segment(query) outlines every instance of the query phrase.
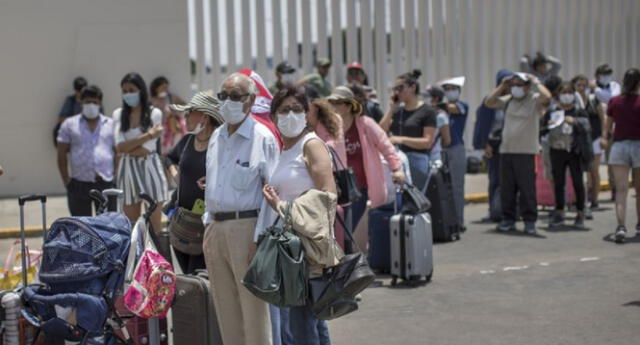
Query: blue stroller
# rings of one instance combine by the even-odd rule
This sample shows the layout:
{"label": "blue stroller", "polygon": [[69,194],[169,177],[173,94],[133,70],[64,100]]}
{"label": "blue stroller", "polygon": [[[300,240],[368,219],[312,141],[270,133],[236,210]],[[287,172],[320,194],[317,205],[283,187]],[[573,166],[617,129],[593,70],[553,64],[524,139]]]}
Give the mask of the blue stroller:
{"label": "blue stroller", "polygon": [[[122,287],[130,242],[131,224],[125,216],[119,213],[107,212],[94,217],[74,217],[60,218],[52,224],[43,244],[43,257],[39,275],[42,285],[30,285],[23,290],[23,316],[47,335],[47,344],[64,343],[65,340],[88,345],[114,345],[118,339],[113,329],[122,327],[124,321],[115,313],[114,300],[117,292]],[[101,204],[106,207],[106,201],[102,197]]]}

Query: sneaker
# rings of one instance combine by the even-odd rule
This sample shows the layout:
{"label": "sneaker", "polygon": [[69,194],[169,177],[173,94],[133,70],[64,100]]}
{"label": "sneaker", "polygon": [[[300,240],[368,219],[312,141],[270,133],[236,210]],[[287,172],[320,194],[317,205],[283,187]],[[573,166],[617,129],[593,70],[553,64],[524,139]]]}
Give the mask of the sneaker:
{"label": "sneaker", "polygon": [[624,243],[626,239],[626,235],[627,231],[625,227],[623,226],[619,226],[616,228],[615,235],[615,242],[618,243]]}
{"label": "sneaker", "polygon": [[515,229],[515,222],[506,220],[503,220],[498,224],[496,229],[499,231],[504,232],[514,231]]}
{"label": "sneaker", "polygon": [[535,222],[525,222],[524,233],[530,235],[537,235],[536,224]]}
{"label": "sneaker", "polygon": [[599,203],[597,202],[591,202],[591,207],[589,207],[593,210],[597,210],[595,211],[599,210]]}
{"label": "sneaker", "polygon": [[585,229],[584,221],[585,219],[585,214],[580,212],[578,212],[575,219],[574,226],[575,227],[581,229]]}
{"label": "sneaker", "polygon": [[587,220],[593,220],[592,207],[585,207],[584,215]]}
{"label": "sneaker", "polygon": [[560,227],[564,225],[564,216],[563,216],[561,211],[555,211],[552,216],[552,219],[549,225],[552,228],[556,227]]}

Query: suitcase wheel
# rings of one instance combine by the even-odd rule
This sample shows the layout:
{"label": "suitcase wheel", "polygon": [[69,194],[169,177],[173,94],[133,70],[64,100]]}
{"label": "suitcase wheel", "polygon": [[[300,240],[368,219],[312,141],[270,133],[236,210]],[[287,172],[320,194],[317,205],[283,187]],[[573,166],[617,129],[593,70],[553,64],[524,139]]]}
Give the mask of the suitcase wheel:
{"label": "suitcase wheel", "polygon": [[425,277],[425,281],[428,282],[430,282],[432,278],[433,274],[433,269],[432,269],[429,274]]}
{"label": "suitcase wheel", "polygon": [[392,275],[391,286],[396,286],[397,284],[397,279],[398,277],[394,275],[393,277]]}

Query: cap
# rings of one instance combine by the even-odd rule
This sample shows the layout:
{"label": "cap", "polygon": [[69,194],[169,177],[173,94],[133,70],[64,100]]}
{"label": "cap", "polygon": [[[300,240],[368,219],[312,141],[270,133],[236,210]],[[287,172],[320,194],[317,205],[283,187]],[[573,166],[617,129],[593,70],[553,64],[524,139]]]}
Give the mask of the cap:
{"label": "cap", "polygon": [[283,74],[293,73],[296,72],[296,69],[290,64],[286,61],[283,61],[276,66],[276,72]]}
{"label": "cap", "polygon": [[455,77],[444,80],[439,83],[439,86],[449,85],[458,86],[456,87],[462,88],[463,87],[465,82],[465,77],[463,76],[459,76],[461,77]]}
{"label": "cap", "polygon": [[597,74],[609,74],[613,73],[613,69],[607,64],[603,64],[599,66],[598,66],[595,72]]}
{"label": "cap", "polygon": [[325,99],[329,100],[340,101],[344,101],[353,100],[355,96],[353,92],[348,87],[344,86],[338,86],[333,89],[333,90],[331,94]]}
{"label": "cap", "polygon": [[363,67],[359,62],[355,61],[347,65],[347,69],[356,69],[363,70]]}
{"label": "cap", "polygon": [[319,67],[330,67],[331,65],[331,60],[325,57],[321,58],[319,58],[316,63],[316,66]]}
{"label": "cap", "polygon": [[173,104],[169,107],[173,110],[180,112],[199,111],[205,114],[214,118],[219,125],[221,125],[225,122],[219,112],[220,102],[218,99],[210,95],[206,92],[202,91],[195,94],[191,99],[186,105],[181,105]]}
{"label": "cap", "polygon": [[428,88],[425,93],[428,96],[433,98],[434,97],[441,99],[443,99],[445,97],[445,93],[443,89],[439,86],[434,85],[429,87]]}

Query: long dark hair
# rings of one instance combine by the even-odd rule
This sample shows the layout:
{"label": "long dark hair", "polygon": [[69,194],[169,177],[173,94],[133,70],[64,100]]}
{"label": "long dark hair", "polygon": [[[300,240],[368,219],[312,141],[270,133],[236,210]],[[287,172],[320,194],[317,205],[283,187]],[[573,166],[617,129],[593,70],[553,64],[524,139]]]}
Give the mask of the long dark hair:
{"label": "long dark hair", "polygon": [[415,91],[416,96],[420,93],[420,85],[418,80],[422,74],[421,70],[417,69],[415,69],[412,71],[398,76],[398,80],[399,79],[403,80],[406,85],[409,86],[415,85],[416,86]]}
{"label": "long dark hair", "polygon": [[623,79],[622,94],[627,95],[631,94],[636,91],[640,83],[640,71],[636,68],[631,68],[625,72]]}
{"label": "long dark hair", "polygon": [[[132,72],[125,75],[121,81],[121,88],[126,82],[134,85],[139,89],[141,113],[140,126],[143,132],[147,131],[151,126],[151,107],[149,103],[149,98],[145,81],[138,73]],[[121,131],[126,132],[130,127],[130,120],[131,108],[123,99],[121,115]]]}
{"label": "long dark hair", "polygon": [[152,80],[152,81],[149,88],[150,90],[150,95],[153,97],[157,97],[158,93],[157,90],[160,86],[165,84],[169,84],[169,82],[167,78],[163,76],[159,76]]}

